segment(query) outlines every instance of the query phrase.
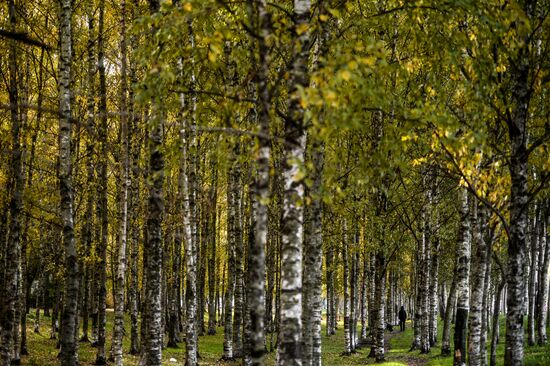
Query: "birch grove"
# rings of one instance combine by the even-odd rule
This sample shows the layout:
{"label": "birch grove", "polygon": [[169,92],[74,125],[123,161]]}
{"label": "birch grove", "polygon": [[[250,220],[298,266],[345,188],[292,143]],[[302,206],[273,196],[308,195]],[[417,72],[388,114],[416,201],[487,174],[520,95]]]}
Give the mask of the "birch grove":
{"label": "birch grove", "polygon": [[0,288],[0,365],[13,365],[251,365],[310,366],[385,363],[405,364],[502,365],[546,364],[550,354],[550,263],[549,66],[550,1],[521,0],[496,4],[489,1],[415,1],[247,0],[242,2],[167,0],[82,0],[8,0],[0,6]]}

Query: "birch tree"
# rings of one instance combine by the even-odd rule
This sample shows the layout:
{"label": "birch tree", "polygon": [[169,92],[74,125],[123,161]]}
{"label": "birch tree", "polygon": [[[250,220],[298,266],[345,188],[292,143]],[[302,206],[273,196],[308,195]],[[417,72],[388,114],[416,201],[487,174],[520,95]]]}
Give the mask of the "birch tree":
{"label": "birch tree", "polygon": [[293,63],[290,72],[288,111],[284,129],[286,136],[283,161],[283,172],[284,182],[283,205],[281,258],[282,262],[281,281],[281,310],[280,319],[281,325],[279,343],[277,350],[277,366],[302,365],[302,321],[301,317],[302,297],[302,272],[303,208],[298,203],[304,198],[304,187],[300,172],[303,168],[306,132],[304,124],[304,110],[300,103],[300,99],[297,90],[308,86],[309,32],[309,20],[311,4],[309,0],[294,0],[293,14],[295,22],[293,31],[292,46]]}
{"label": "birch tree", "polygon": [[72,61],[72,30],[71,26],[72,14],[72,5],[70,0],[62,0],[60,12],[60,50],[59,73],[59,110],[60,114],[59,123],[59,182],[61,202],[60,212],[63,224],[63,242],[65,254],[65,300],[63,306],[63,312],[61,324],[61,365],[66,366],[74,366],[78,364],[77,345],[75,335],[79,286],[79,272],[74,233],[74,196],[72,179],[71,125],[72,120],[71,105],[71,90],[70,86]]}
{"label": "birch tree", "polygon": [[457,270],[456,274],[457,278],[457,296],[456,313],[454,337],[454,366],[461,366],[466,364],[466,334],[470,305],[470,300],[469,285],[471,248],[469,226],[469,205],[468,194],[466,189],[460,188],[459,192],[460,206],[460,218],[461,222],[458,236],[457,257]]}

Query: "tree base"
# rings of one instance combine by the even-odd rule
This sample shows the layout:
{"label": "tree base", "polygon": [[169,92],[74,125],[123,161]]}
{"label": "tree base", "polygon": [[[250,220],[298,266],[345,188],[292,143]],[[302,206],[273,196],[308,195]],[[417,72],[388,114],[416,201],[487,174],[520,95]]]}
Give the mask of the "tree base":
{"label": "tree base", "polygon": [[79,342],[82,343],[88,343],[89,341],[89,339],[87,335],[83,335],[80,339]]}
{"label": "tree base", "polygon": [[167,348],[177,348],[175,349],[179,348],[177,344],[177,341],[175,340],[170,340],[167,344]]}
{"label": "tree base", "polygon": [[95,362],[94,365],[98,366],[102,366],[107,365],[107,360],[103,357],[98,357]]}
{"label": "tree base", "polygon": [[345,357],[347,357],[357,353],[357,351],[355,350],[351,350],[353,351],[347,352],[345,351],[340,354],[340,356]]}

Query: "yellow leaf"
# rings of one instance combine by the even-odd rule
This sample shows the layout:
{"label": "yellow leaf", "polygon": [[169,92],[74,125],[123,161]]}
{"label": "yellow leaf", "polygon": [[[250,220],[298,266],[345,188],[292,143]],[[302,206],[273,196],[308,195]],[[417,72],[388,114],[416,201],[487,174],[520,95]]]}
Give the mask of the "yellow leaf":
{"label": "yellow leaf", "polygon": [[296,28],[296,32],[299,36],[300,35],[304,33],[308,30],[308,25],[306,24],[301,24]]}
{"label": "yellow leaf", "polygon": [[366,65],[369,66],[373,66],[375,64],[376,60],[377,59],[373,56],[368,56],[370,57],[365,57],[361,58],[361,62]]}
{"label": "yellow leaf", "polygon": [[324,22],[328,20],[328,16],[325,14],[321,14],[319,17],[322,22]]}
{"label": "yellow leaf", "polygon": [[506,66],[504,65],[498,65],[496,68],[496,72],[501,73],[505,72],[506,70]]}
{"label": "yellow leaf", "polygon": [[349,69],[353,70],[357,69],[358,65],[356,61],[353,60],[348,63],[348,65]]}
{"label": "yellow leaf", "polygon": [[213,63],[216,62],[217,56],[216,54],[212,52],[208,52],[208,57],[209,61]]}
{"label": "yellow leaf", "polygon": [[192,4],[190,2],[186,2],[183,7],[183,9],[187,12],[191,12],[192,10]]}
{"label": "yellow leaf", "polygon": [[349,71],[345,70],[344,70],[340,72],[340,75],[343,80],[348,81],[351,77],[351,75]]}

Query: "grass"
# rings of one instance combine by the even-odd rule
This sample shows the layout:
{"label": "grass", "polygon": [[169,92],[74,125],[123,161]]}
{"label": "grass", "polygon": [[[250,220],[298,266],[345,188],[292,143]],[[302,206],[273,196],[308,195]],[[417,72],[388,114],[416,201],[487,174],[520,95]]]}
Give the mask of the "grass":
{"label": "grass", "polygon": [[[432,349],[431,353],[426,355],[420,355],[418,351],[408,352],[410,347],[413,335],[411,324],[407,322],[407,328],[404,333],[394,332],[388,335],[390,342],[390,348],[386,356],[387,362],[383,364],[389,366],[414,365],[439,366],[452,365],[452,357],[440,357],[441,350],[438,344]],[[47,317],[41,316],[41,331],[39,335],[33,332],[34,310],[28,316],[28,327],[27,331],[29,355],[23,357],[22,364],[40,366],[58,365],[58,349],[55,348],[57,341],[49,339],[51,319]],[[370,350],[366,347],[349,356],[341,356],[344,341],[342,324],[340,324],[336,334],[330,337],[326,337],[324,327],[322,340],[323,350],[323,362],[324,366],[351,365],[361,365],[374,364],[374,360],[367,357]],[[237,362],[232,363],[219,361],[223,351],[223,328],[219,327],[216,335],[199,337],[200,365],[216,365],[231,366],[241,364]],[[550,345],[542,347],[536,346],[525,348],[525,366],[542,365],[550,365]],[[169,365],[184,364],[185,351],[183,342],[178,349],[166,348],[163,352],[163,365]],[[79,357],[81,365],[94,365],[96,349],[91,347],[89,343],[79,343]],[[114,313],[107,312],[107,342],[106,349],[108,354],[110,347]],[[497,365],[503,365],[504,350],[503,334],[497,352]],[[124,365],[137,365],[138,357],[129,355],[125,353]],[[272,366],[275,362],[275,351],[267,355],[266,364]],[[130,349],[129,337],[125,337],[123,346],[126,353]],[[501,318],[501,335],[504,331],[504,318]],[[129,319],[126,319],[127,330],[129,334]],[[440,321],[439,335],[442,330]],[[176,363],[169,360],[175,359]]]}

